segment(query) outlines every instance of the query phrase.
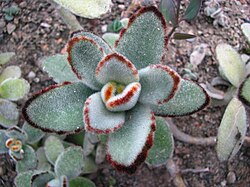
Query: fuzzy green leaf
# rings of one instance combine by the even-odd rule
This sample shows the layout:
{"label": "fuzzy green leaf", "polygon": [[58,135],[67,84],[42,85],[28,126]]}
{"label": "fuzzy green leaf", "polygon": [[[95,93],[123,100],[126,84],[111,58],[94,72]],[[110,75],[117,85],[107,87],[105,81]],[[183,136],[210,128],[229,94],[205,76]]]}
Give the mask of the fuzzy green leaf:
{"label": "fuzzy green leaf", "polygon": [[14,184],[15,182],[16,187],[31,187],[31,183],[30,185],[32,176],[34,173],[34,171],[29,170],[29,171],[18,173],[18,174],[15,178]]}
{"label": "fuzzy green leaf", "polygon": [[154,138],[154,143],[152,147],[149,151],[149,153],[147,157],[146,162],[147,163],[150,165],[158,166],[166,163],[168,159],[172,157],[174,149],[174,141],[172,133],[166,122],[163,118],[159,117],[157,117],[156,120],[156,130]]}
{"label": "fuzzy green leaf", "polygon": [[248,76],[245,80],[241,85],[239,89],[239,99],[245,104],[249,106],[250,106],[250,75],[248,75]]}
{"label": "fuzzy green leaf", "polygon": [[31,181],[32,187],[45,187],[49,181],[52,181],[50,180],[54,179],[55,176],[53,175],[55,174],[49,171],[43,171],[38,173],[33,175]]}
{"label": "fuzzy green leaf", "polygon": [[126,116],[126,121],[122,128],[118,131],[111,134],[108,140],[107,145],[107,156],[108,160],[117,170],[124,171],[128,173],[134,173],[138,165],[140,165],[146,158],[147,153],[148,149],[152,146],[153,140],[153,135],[155,128],[155,120],[154,116],[149,108],[145,105],[138,104],[138,105],[128,112]]}
{"label": "fuzzy green leaf", "polygon": [[95,73],[96,67],[97,65],[104,56],[104,53],[102,49],[95,41],[84,36],[80,36],[78,37],[73,37],[70,41],[69,40],[67,52],[68,50],[68,60],[71,66],[73,71],[76,73],[77,77],[85,82],[85,84],[92,88],[92,89],[99,90],[101,87],[100,83],[97,82],[95,77]]}
{"label": "fuzzy green leaf", "polygon": [[96,77],[97,81],[104,85],[105,84],[114,80],[118,83],[126,85],[133,82],[138,82],[139,80],[139,75],[137,70],[133,64],[127,59],[121,55],[116,53],[112,53],[114,54],[107,55],[104,59],[101,60],[97,66],[96,71]]}
{"label": "fuzzy green leaf", "polygon": [[110,47],[114,48],[116,40],[119,38],[119,34],[113,33],[105,33],[102,37],[107,43]]}
{"label": "fuzzy green leaf", "polygon": [[93,158],[89,156],[90,157],[84,157],[83,161],[84,165],[83,163],[83,168],[82,173],[85,174],[89,174],[97,172],[98,168],[98,167],[95,162]]}
{"label": "fuzzy green leaf", "polygon": [[53,165],[54,165],[59,155],[64,151],[64,147],[61,141],[61,140],[54,136],[50,136],[46,139],[44,147],[45,151],[45,154],[49,162]]}
{"label": "fuzzy green leaf", "polygon": [[96,185],[90,180],[86,178],[82,177],[78,177],[69,181],[69,187],[95,187]]}
{"label": "fuzzy green leaf", "polygon": [[111,5],[111,0],[98,0],[92,1],[94,0],[84,0],[84,4],[82,1],[83,0],[70,0],[72,1],[64,0],[53,0],[62,6],[69,10],[73,13],[79,16],[88,18],[92,19],[95,18],[99,18],[100,16],[108,11]]}
{"label": "fuzzy green leaf", "polygon": [[191,114],[196,112],[202,109],[208,105],[210,99],[204,89],[198,85],[194,82],[187,80],[182,79],[180,83],[179,87],[175,95],[172,99],[165,103],[160,105],[151,105],[151,108],[156,115],[165,116],[182,116]]}
{"label": "fuzzy green leaf", "polygon": [[0,53],[0,65],[2,65],[8,62],[8,60],[9,62],[11,58],[15,56],[15,53],[13,52],[7,52],[5,53]]}
{"label": "fuzzy green leaf", "polygon": [[27,139],[28,138],[26,132],[19,128],[20,127],[15,126],[13,127],[12,127],[8,129],[5,131],[6,135],[10,138],[14,138],[23,142],[25,142]]}
{"label": "fuzzy green leaf", "polygon": [[0,125],[5,126],[3,127],[9,128],[15,125],[17,125],[19,117],[19,112],[16,104],[4,99],[0,99]]}
{"label": "fuzzy green leaf", "polygon": [[102,100],[100,92],[99,92],[90,96],[86,101],[84,107],[84,118],[85,128],[87,131],[94,132],[100,134],[107,134],[119,129],[124,123],[125,121],[125,114],[124,112],[116,113],[108,111],[105,106]]}
{"label": "fuzzy green leaf", "polygon": [[0,94],[2,98],[14,101],[16,101],[23,98],[29,91],[30,90],[30,86],[29,83],[24,79],[10,78],[8,79],[7,79],[0,84]]}
{"label": "fuzzy green leaf", "polygon": [[161,0],[160,6],[160,10],[162,14],[163,14],[165,19],[169,22],[171,22],[173,26],[176,26],[177,24],[177,14],[175,2],[174,0]]}
{"label": "fuzzy green leaf", "polygon": [[83,36],[90,39],[94,40],[104,51],[105,54],[109,54],[112,53],[112,50],[103,39],[96,35],[90,32],[78,31],[80,32],[77,32],[73,33],[72,39],[74,37],[79,37]]}
{"label": "fuzzy green leaf", "polygon": [[5,146],[5,142],[7,141],[9,137],[6,135],[4,130],[0,130],[0,155],[3,154],[7,153],[8,152],[8,148]]}
{"label": "fuzzy green leaf", "polygon": [[250,44],[250,23],[244,23],[241,25],[241,29],[243,33],[247,39],[249,44]]}
{"label": "fuzzy green leaf", "polygon": [[174,33],[173,38],[173,39],[180,40],[184,40],[193,38],[197,37],[195,35],[184,33]]}
{"label": "fuzzy green leaf", "polygon": [[63,134],[67,133],[78,132],[85,127],[84,126],[82,112],[83,107],[85,99],[93,92],[82,83],[79,82],[77,83],[59,85],[55,85],[46,89],[42,91],[42,94],[37,94],[27,101],[23,110],[23,114],[26,120],[30,124],[35,127],[39,128],[47,132],[55,132],[59,134]]}
{"label": "fuzzy green leaf", "polygon": [[51,170],[51,166],[47,159],[47,156],[46,158],[44,147],[41,147],[37,149],[36,153],[38,161],[38,164],[37,169],[43,171],[49,171]]}
{"label": "fuzzy green leaf", "polygon": [[142,87],[141,93],[139,99],[140,102],[150,104],[156,104],[163,103],[167,101],[172,98],[178,87],[178,85],[180,81],[180,76],[173,70],[168,67],[168,66],[158,64],[156,65],[149,66],[139,71],[140,79],[140,83]]}
{"label": "fuzzy green leaf", "polygon": [[33,144],[37,142],[44,137],[45,134],[39,129],[33,127],[26,122],[25,122],[22,128],[26,133],[28,137],[28,138],[27,142],[31,144]]}
{"label": "fuzzy green leaf", "polygon": [[165,46],[167,41],[165,40],[166,32],[166,24],[164,19],[161,13],[154,7],[148,7],[140,9],[137,14],[131,17],[127,29],[122,32],[120,37],[117,41],[115,50],[119,53],[123,55],[131,61],[135,66],[138,69],[144,68],[150,64],[156,64],[160,63],[164,53]]}
{"label": "fuzzy green leaf", "polygon": [[219,160],[222,161],[233,158],[236,155],[240,148],[244,140],[247,128],[246,113],[245,109],[241,102],[236,98],[233,98],[227,107],[222,119],[218,132],[218,139],[216,149]]}
{"label": "fuzzy green leaf", "polygon": [[43,70],[47,72],[48,73],[50,77],[52,77],[55,82],[60,83],[67,81],[70,82],[76,82],[80,80],[76,76],[71,69],[70,65],[68,63],[67,59],[67,55],[65,55],[57,54],[57,55],[46,57],[45,57],[41,60],[43,68]]}
{"label": "fuzzy green leaf", "polygon": [[107,32],[111,32],[118,33],[123,27],[123,25],[119,20],[115,19],[111,24],[109,24],[107,28]]}
{"label": "fuzzy green leaf", "polygon": [[9,66],[5,68],[2,72],[0,76],[0,83],[9,78],[20,78],[21,76],[21,69],[17,66]]}
{"label": "fuzzy green leaf", "polygon": [[245,64],[243,63],[241,58],[237,51],[233,49],[230,45],[226,44],[219,44],[216,48],[216,55],[219,62],[219,65],[227,79],[236,87],[238,87],[244,78],[245,76]]}
{"label": "fuzzy green leaf", "polygon": [[55,163],[55,172],[58,177],[64,175],[68,177],[70,179],[76,177],[80,174],[84,163],[83,162],[83,151],[81,147],[71,146],[73,147],[70,147],[65,150],[60,154]]}
{"label": "fuzzy green leaf", "polygon": [[23,160],[17,162],[16,165],[16,171],[18,172],[22,172],[34,169],[37,167],[37,159],[36,154],[32,147],[31,147],[27,145],[23,146],[23,148],[24,154],[23,152],[24,159],[21,159]]}
{"label": "fuzzy green leaf", "polygon": [[188,21],[190,21],[194,19],[198,14],[200,10],[202,4],[202,0],[190,0],[190,3],[187,8],[184,14],[184,19]]}

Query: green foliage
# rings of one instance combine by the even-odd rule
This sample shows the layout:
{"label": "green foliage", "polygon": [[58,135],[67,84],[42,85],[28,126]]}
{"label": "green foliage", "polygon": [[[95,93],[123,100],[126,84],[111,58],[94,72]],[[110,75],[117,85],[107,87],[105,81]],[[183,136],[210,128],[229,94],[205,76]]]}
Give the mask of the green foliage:
{"label": "green foliage", "polygon": [[110,6],[111,6],[111,0],[95,0],[97,1],[89,0],[85,0],[84,3],[80,0],[70,0],[72,1],[64,0],[53,0],[59,4],[72,12],[77,15],[80,16],[92,19],[95,18],[99,18],[100,16],[108,11]]}
{"label": "green foliage", "polygon": [[107,30],[108,32],[112,32],[117,33],[123,28],[123,24],[118,20],[117,19],[115,20],[110,24],[108,25]]}
{"label": "green foliage", "polygon": [[17,66],[9,66],[3,70],[0,76],[0,81],[1,83],[5,80],[9,78],[20,78],[21,76],[21,69]]}
{"label": "green foliage", "polygon": [[177,12],[175,2],[174,0],[161,0],[160,6],[160,10],[166,20],[166,21],[171,22],[173,26],[176,26],[178,22],[177,17]]}
{"label": "green foliage", "polygon": [[116,40],[119,38],[119,34],[113,33],[105,33],[102,37],[107,43],[110,47],[114,48]]}
{"label": "green foliage", "polygon": [[15,53],[13,52],[8,52],[4,53],[0,53],[0,65],[3,65],[11,60],[11,57],[12,59],[15,55]]}
{"label": "green foliage", "polygon": [[54,136],[50,136],[46,139],[44,147],[45,153],[46,156],[49,162],[53,165],[55,164],[55,162],[60,154],[60,153],[64,151],[64,147],[60,139]]}
{"label": "green foliage", "polygon": [[[71,68],[67,68],[65,74],[58,72],[62,77],[67,75],[71,69],[80,81],[73,83],[65,83],[61,85],[55,85],[45,89],[27,101],[23,110],[24,118],[33,126],[41,129],[46,132],[54,132],[61,134],[77,133],[85,128],[86,132],[83,145],[84,151],[79,147],[75,147],[66,141],[61,143],[69,148],[58,151],[52,163],[55,161],[55,171],[57,179],[50,179],[51,183],[58,183],[58,179],[64,175],[70,180],[82,173],[91,173],[97,170],[96,162],[101,164],[105,156],[105,144],[107,144],[107,159],[116,169],[130,173],[134,173],[139,165],[145,161],[148,152],[153,144],[154,137],[156,138],[156,151],[164,151],[164,156],[157,153],[149,153],[159,156],[159,161],[151,160],[151,164],[159,165],[169,157],[173,146],[170,142],[171,134],[168,129],[164,128],[163,123],[159,123],[159,129],[165,132],[163,136],[158,132],[155,137],[156,124],[154,112],[158,115],[176,116],[187,115],[200,110],[208,104],[209,99],[205,91],[196,83],[182,79],[176,72],[167,66],[161,64],[166,49],[167,39],[166,24],[162,14],[154,7],[145,7],[140,10],[129,20],[129,24],[123,30],[113,46],[113,50],[99,37],[91,33],[80,31],[73,34],[67,46],[67,59]],[[96,139],[97,134],[105,134],[105,141]],[[49,145],[53,148],[58,143],[52,140]],[[46,148],[48,144],[47,140],[45,144],[45,152],[48,157]],[[164,144],[169,149],[163,149]],[[51,154],[56,150],[50,149]],[[162,140],[162,144],[157,142]],[[61,151],[63,152],[57,157]]]}
{"label": "green foliage", "polygon": [[227,107],[222,119],[218,132],[218,139],[216,149],[219,160],[222,161],[233,158],[239,150],[243,143],[247,128],[246,117],[246,113],[245,109],[243,105],[237,98],[233,98]]}
{"label": "green foliage", "polygon": [[166,164],[167,160],[172,157],[174,150],[174,141],[172,133],[169,128],[168,125],[164,119],[160,117],[157,117],[156,120],[157,129],[156,130],[154,139],[154,143],[152,147],[149,151],[148,158],[147,156],[146,162],[147,164],[156,166]]}
{"label": "green foliage", "polygon": [[33,175],[31,181],[31,186],[34,187],[45,187],[49,181],[52,181],[50,180],[54,179],[54,173],[53,173],[49,171],[43,171],[41,172],[40,172],[36,174]]}
{"label": "green foliage", "polygon": [[184,19],[188,21],[190,21],[194,19],[198,14],[202,4],[202,0],[190,0],[190,3],[187,8],[184,14]]}
{"label": "green foliage", "polygon": [[44,137],[44,133],[39,129],[35,128],[31,126],[26,122],[23,125],[22,129],[24,130],[22,131],[25,131],[28,137],[27,142],[31,144],[37,143],[40,140]]}
{"label": "green foliage", "polygon": [[3,9],[4,15],[5,20],[7,21],[11,21],[15,18],[13,17],[18,14],[20,10],[21,9],[17,6],[15,5],[11,5],[13,6]]}
{"label": "green foliage", "polygon": [[15,178],[15,181],[14,182],[17,187],[31,187],[31,183],[30,185],[32,176],[34,173],[34,171],[30,170],[28,171],[19,173]]}
{"label": "green foliage", "polygon": [[184,33],[174,33],[173,38],[177,40],[184,40],[193,38],[197,37],[195,35]]}
{"label": "green foliage", "polygon": [[12,127],[16,125],[17,125],[19,117],[19,112],[16,104],[4,99],[0,99],[0,125],[1,125],[7,128]]}
{"label": "green foliage", "polygon": [[239,89],[239,99],[245,104],[249,106],[250,106],[250,93],[249,95],[250,91],[250,75],[248,75],[248,77],[246,79],[242,84]]}
{"label": "green foliage", "polygon": [[69,181],[69,187],[78,187],[82,186],[87,187],[95,187],[95,184],[93,182],[86,178],[82,177],[78,177]]}

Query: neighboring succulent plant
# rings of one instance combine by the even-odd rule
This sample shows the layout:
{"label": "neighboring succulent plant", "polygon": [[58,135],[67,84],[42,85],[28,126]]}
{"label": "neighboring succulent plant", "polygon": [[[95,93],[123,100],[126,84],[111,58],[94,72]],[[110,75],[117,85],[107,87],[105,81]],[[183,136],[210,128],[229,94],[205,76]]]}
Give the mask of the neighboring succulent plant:
{"label": "neighboring succulent plant", "polygon": [[247,70],[246,65],[237,51],[233,49],[230,45],[226,44],[219,44],[216,48],[216,54],[219,64],[219,68],[223,78],[225,78],[231,84],[229,89],[235,90],[232,98],[226,109],[221,122],[218,132],[218,140],[216,149],[219,160],[223,161],[228,159],[232,159],[236,154],[239,150],[244,140],[246,134],[247,128],[247,118],[245,106],[243,105],[250,106],[250,75],[247,75]]}
{"label": "neighboring succulent plant", "polygon": [[[24,98],[29,91],[30,87],[29,83],[25,80],[26,79],[21,78],[21,69],[17,66],[8,66],[8,67],[1,71],[0,78],[0,125],[6,128],[8,128],[17,125],[19,117],[19,112],[17,108],[17,105],[10,101],[16,101],[21,99]],[[5,53],[1,53],[0,56],[0,65],[3,65],[9,61],[15,54],[12,52],[9,52]]]}
{"label": "neighboring succulent plant", "polygon": [[[23,109],[23,115],[29,124],[46,132],[54,132],[60,134],[67,134],[79,132],[84,129],[88,132],[98,134],[104,134],[108,136],[107,145],[107,160],[118,170],[133,173],[140,164],[146,159],[149,150],[152,146],[155,134],[155,143],[149,155],[149,163],[158,165],[166,162],[166,155],[161,161],[157,160],[161,154],[156,151],[162,151],[162,146],[169,145],[173,147],[171,135],[168,128],[163,125],[163,119],[159,117],[156,121],[155,115],[164,116],[182,116],[194,113],[204,108],[209,103],[209,97],[203,89],[194,82],[182,79],[175,71],[165,65],[158,64],[162,62],[167,43],[166,23],[161,13],[154,7],[147,7],[142,9],[130,18],[127,28],[122,30],[113,50],[100,38],[92,33],[84,32],[74,33],[68,44],[67,57],[69,64],[79,81],[71,83],[67,82],[51,86],[42,90],[27,101]],[[66,63],[66,56],[60,56],[64,59],[62,65]],[[167,154],[171,155],[173,149],[170,148]],[[167,133],[156,132],[161,130]],[[157,142],[162,140],[166,143]]]}
{"label": "neighboring succulent plant", "polygon": [[90,0],[85,0],[83,3],[82,0],[70,0],[72,1],[64,0],[53,0],[70,11],[75,14],[79,16],[80,16],[92,19],[94,18],[98,18],[109,10],[112,3],[111,0],[100,0],[96,1]]}

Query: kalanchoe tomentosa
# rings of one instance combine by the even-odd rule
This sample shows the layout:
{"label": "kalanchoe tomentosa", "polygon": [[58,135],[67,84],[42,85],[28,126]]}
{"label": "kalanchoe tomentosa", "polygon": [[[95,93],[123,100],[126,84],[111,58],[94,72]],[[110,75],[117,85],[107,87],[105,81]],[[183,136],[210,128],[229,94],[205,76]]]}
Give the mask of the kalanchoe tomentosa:
{"label": "kalanchoe tomentosa", "polygon": [[26,102],[23,112],[25,119],[33,126],[48,132],[55,132],[59,134],[67,134],[81,131],[84,127],[86,131],[99,134],[108,134],[109,136],[107,143],[107,159],[117,170],[133,173],[136,169],[145,159],[149,150],[153,144],[154,137],[154,133],[157,127],[155,115],[166,116],[181,116],[193,113],[205,107],[208,103],[209,99],[205,91],[195,83],[181,78],[176,72],[165,65],[160,64],[163,58],[167,42],[167,34],[165,21],[161,13],[154,7],[141,8],[137,14],[131,17],[127,28],[122,30],[119,38],[116,42],[114,49],[112,49],[100,38],[92,33],[84,32],[78,32],[73,34],[68,44],[68,61],[74,73],[76,74],[80,81],[72,83],[65,83],[58,85],[54,85],[41,91]]}

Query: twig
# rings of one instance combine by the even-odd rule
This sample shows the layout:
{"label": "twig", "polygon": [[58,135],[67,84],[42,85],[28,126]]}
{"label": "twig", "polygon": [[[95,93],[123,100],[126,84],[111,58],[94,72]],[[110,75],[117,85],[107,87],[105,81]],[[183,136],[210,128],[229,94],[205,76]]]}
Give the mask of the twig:
{"label": "twig", "polygon": [[191,172],[194,173],[198,173],[209,172],[210,171],[209,168],[194,169],[189,168],[191,169],[184,169],[179,172],[183,173],[187,173]]}
{"label": "twig", "polygon": [[167,162],[166,166],[168,171],[170,175],[173,179],[173,182],[176,187],[186,187],[186,186],[181,176],[181,174],[178,167],[172,159],[169,159]]}
{"label": "twig", "polygon": [[180,9],[180,6],[181,0],[177,0],[177,7],[176,18],[177,24],[174,26],[173,27],[169,34],[168,33],[168,37],[169,39],[177,28],[178,28],[179,24]]}
{"label": "twig", "polygon": [[70,12],[64,8],[60,6],[59,5],[57,9],[63,20],[67,25],[71,31],[73,31],[82,30],[83,28],[78,21],[74,15]]}
{"label": "twig", "polygon": [[183,142],[196,145],[213,146],[216,144],[216,137],[200,138],[191,136],[187,134],[180,131],[177,127],[172,121],[172,119],[168,118],[166,118],[167,123],[168,123],[170,128],[172,132],[174,137],[178,140]]}

